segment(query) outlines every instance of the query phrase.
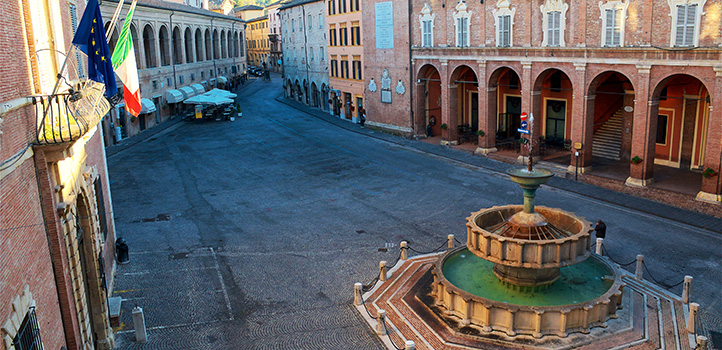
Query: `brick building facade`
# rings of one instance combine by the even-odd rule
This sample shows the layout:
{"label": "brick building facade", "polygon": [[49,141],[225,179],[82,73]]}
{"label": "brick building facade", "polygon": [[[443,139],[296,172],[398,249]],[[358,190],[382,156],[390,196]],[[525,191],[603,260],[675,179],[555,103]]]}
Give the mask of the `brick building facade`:
{"label": "brick building facade", "polygon": [[[0,112],[0,239],[3,251],[0,255],[0,339],[0,349],[18,349],[17,342],[23,342],[23,348],[35,348],[28,342],[41,342],[45,349],[111,349],[113,344],[113,335],[109,323],[107,297],[112,290],[112,277],[115,269],[114,248],[115,233],[102,134],[98,123],[109,106],[107,102],[95,104],[97,113],[71,113],[76,107],[102,97],[93,91],[94,85],[77,85],[87,67],[79,68],[75,59],[83,55],[68,54],[70,63],[65,70],[61,70],[85,2],[69,0],[32,0],[3,4],[3,31],[0,35],[7,48],[1,54],[4,77],[0,90],[2,105]],[[60,94],[52,95],[58,71],[68,84],[60,84]],[[82,94],[68,95],[69,84]]]}
{"label": "brick building facade", "polygon": [[[399,78],[409,94],[407,119],[387,111],[403,111],[405,107],[382,103],[378,92],[368,91],[366,106],[369,121],[418,135],[442,136],[442,143],[472,142],[478,144],[477,153],[488,153],[518,139],[519,114],[525,112],[534,114],[535,153],[553,146],[568,152],[569,167],[576,161],[575,151],[579,152],[579,166],[582,171],[593,171],[595,163],[602,161],[626,161],[629,167],[628,186],[645,186],[654,182],[654,164],[700,172],[701,183],[697,199],[722,202],[721,158],[722,149],[722,111],[714,107],[722,98],[722,67],[720,60],[722,37],[719,10],[722,0],[664,1],[636,0],[576,1],[552,0],[517,1],[505,0],[480,2],[464,1],[439,2],[414,0],[409,2],[369,1],[364,3],[365,45],[373,47],[372,40],[389,20],[377,24],[379,3],[393,8],[393,49],[377,47],[374,62],[403,62],[404,51],[412,53],[406,63],[410,73],[398,68]],[[366,84],[379,77],[379,72],[367,66]],[[388,63],[389,75],[395,83],[394,65]]]}
{"label": "brick building facade", "polygon": [[289,2],[280,8],[282,37],[283,37],[283,61],[284,89],[286,96],[313,107],[329,110],[329,78],[327,48],[324,1],[318,0],[298,0]]}

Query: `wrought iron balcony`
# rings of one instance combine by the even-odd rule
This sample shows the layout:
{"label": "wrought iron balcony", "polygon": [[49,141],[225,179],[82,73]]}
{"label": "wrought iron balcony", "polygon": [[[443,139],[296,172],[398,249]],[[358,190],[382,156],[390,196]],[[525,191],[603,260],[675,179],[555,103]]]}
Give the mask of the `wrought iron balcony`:
{"label": "wrought iron balcony", "polygon": [[33,101],[36,111],[37,144],[44,145],[62,144],[77,140],[98,124],[111,108],[109,102],[104,98],[105,88],[103,84],[89,80],[81,83],[81,88],[53,95],[42,95],[33,97]]}

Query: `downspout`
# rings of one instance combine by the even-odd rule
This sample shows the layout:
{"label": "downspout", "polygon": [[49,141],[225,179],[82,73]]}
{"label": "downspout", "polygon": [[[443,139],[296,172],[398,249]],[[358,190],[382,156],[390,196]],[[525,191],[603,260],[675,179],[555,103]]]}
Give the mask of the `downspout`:
{"label": "downspout", "polygon": [[[410,25],[411,21],[409,21],[408,29],[409,47],[408,49],[409,65],[412,69],[409,69],[409,76],[410,82],[409,87],[410,97],[410,115],[411,137],[413,137],[416,133],[414,122],[414,96],[416,91],[416,87],[414,83],[414,78],[415,64],[412,64],[413,60],[412,59],[411,40],[412,36],[412,26]],[[409,19],[411,19],[412,7],[412,2],[408,0],[408,13]]]}
{"label": "downspout", "polygon": [[[216,63],[215,52],[216,50],[214,36],[213,38],[214,27],[213,22],[214,18],[211,18],[211,45],[212,51],[211,56],[213,59],[213,75],[211,76],[216,76],[216,82],[217,80],[217,72]],[[210,78],[209,76],[209,80],[210,82]]]}
{"label": "downspout", "polygon": [[[308,50],[307,37],[308,35],[305,21],[306,17],[305,12],[305,7],[306,6],[302,5],[303,24],[304,34],[304,42],[305,64],[307,80],[306,81],[309,86],[310,87],[309,67],[308,54]],[[305,96],[305,97],[309,102],[311,101],[309,96]],[[308,91],[304,91],[307,93],[308,95]],[[305,85],[304,88],[306,88]],[[310,88],[309,89],[306,90],[310,90]]]}
{"label": "downspout", "polygon": [[[238,69],[236,66],[236,50],[234,50],[232,55],[228,55],[231,56],[233,59],[233,66],[236,70],[236,76],[238,73]],[[236,21],[232,22],[232,28],[231,33],[234,34],[235,32],[234,30],[235,22]],[[234,48],[238,44],[235,39],[234,41],[233,39],[234,44]],[[231,37],[233,37],[232,35]],[[229,49],[230,51],[230,48]]]}
{"label": "downspout", "polygon": [[171,33],[170,37],[172,45],[173,51],[171,54],[172,56],[173,79],[174,85],[174,89],[177,89],[176,74],[176,49],[177,51],[175,40],[174,42],[173,37],[174,31],[172,18],[175,12],[171,10],[171,13],[169,17],[170,23]]}

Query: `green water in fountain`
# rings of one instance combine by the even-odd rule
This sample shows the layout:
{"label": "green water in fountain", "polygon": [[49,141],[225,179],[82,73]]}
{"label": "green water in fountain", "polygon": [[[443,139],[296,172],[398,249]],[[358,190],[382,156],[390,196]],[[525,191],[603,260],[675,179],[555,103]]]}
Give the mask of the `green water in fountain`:
{"label": "green water in fountain", "polygon": [[518,305],[533,306],[554,306],[580,303],[592,300],[604,294],[612,286],[613,282],[605,280],[604,276],[612,275],[611,271],[602,263],[591,257],[578,264],[560,268],[560,278],[547,288],[539,291],[522,291],[501,282],[493,273],[493,263],[475,256],[466,248],[449,256],[445,261],[443,267],[443,274],[448,281],[455,286],[467,292],[486,299]]}

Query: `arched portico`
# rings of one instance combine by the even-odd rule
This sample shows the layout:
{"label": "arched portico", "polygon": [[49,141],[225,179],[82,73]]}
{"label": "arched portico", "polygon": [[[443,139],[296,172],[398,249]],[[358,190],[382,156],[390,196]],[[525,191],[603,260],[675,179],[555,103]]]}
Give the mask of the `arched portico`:
{"label": "arched portico", "polygon": [[[534,142],[533,153],[542,155],[555,154],[563,154],[571,152],[572,118],[571,114],[574,92],[571,80],[564,71],[554,68],[544,70],[538,75],[533,85],[531,110],[534,120],[531,127],[533,135],[532,141]],[[568,158],[562,158],[559,160],[568,165]]]}
{"label": "arched portico", "polygon": [[441,89],[441,79],[440,74],[437,68],[431,64],[426,64],[419,69],[417,76],[417,81],[416,98],[417,103],[414,122],[415,126],[415,133],[421,135],[426,135],[427,137],[442,136],[441,121],[442,104]]}
{"label": "arched portico", "polygon": [[154,31],[150,24],[146,24],[143,30],[143,44],[145,60],[145,68],[150,68],[157,67],[156,45],[156,41]]}
{"label": "arched portico", "polygon": [[489,130],[485,130],[487,141],[487,147],[491,146],[491,140],[494,140],[493,148],[500,149],[516,149],[520,133],[516,130],[520,127],[520,116],[522,112],[522,106],[521,83],[518,73],[513,69],[509,67],[499,67],[490,74],[488,86],[486,93],[486,100],[487,116],[490,120],[489,125]]}
{"label": "arched portico", "polygon": [[[470,142],[477,143],[476,132],[478,129],[478,89],[479,83],[475,72],[471,67],[464,65],[460,65],[453,70],[449,79],[448,104],[448,121],[442,121],[442,135],[444,139],[443,143],[456,144],[463,142]],[[446,129],[444,129],[444,124],[446,124]]]}

